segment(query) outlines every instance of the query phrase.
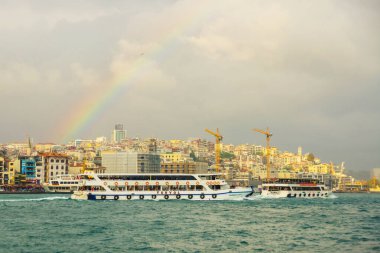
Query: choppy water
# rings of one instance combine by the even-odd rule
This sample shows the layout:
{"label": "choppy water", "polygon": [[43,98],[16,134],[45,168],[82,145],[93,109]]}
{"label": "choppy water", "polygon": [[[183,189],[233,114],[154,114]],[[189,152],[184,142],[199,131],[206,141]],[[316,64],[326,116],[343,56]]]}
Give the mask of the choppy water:
{"label": "choppy water", "polygon": [[137,251],[176,252],[251,252],[255,251],[274,252],[380,252],[380,194],[338,194],[330,199],[267,199],[255,198],[251,200],[223,201],[190,201],[186,200],[176,201],[77,201],[68,199],[68,195],[0,195],[0,252],[133,252]]}

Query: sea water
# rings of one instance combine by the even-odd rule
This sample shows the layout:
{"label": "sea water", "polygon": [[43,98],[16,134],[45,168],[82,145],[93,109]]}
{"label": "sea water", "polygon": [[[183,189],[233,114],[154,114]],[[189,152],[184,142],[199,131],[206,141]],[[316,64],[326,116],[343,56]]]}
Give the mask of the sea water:
{"label": "sea water", "polygon": [[380,194],[363,194],[336,194],[326,199],[264,199],[256,196],[248,199],[238,199],[234,201],[198,201],[180,200],[158,201],[146,200],[124,201],[81,201],[69,199],[69,195],[0,195],[0,252],[134,252],[138,251],[157,252],[254,252],[380,252]]}

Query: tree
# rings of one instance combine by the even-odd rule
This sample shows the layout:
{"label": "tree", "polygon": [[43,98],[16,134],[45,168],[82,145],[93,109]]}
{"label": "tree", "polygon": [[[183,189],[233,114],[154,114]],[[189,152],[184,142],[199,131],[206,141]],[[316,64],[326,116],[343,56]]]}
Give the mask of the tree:
{"label": "tree", "polygon": [[221,154],[221,158],[224,159],[234,159],[235,157],[235,155],[233,153],[225,152],[222,151]]}
{"label": "tree", "polygon": [[190,152],[190,157],[195,161],[197,161],[198,160],[193,150]]}
{"label": "tree", "polygon": [[307,156],[307,161],[313,162],[315,158],[313,154],[311,153],[310,152]]}

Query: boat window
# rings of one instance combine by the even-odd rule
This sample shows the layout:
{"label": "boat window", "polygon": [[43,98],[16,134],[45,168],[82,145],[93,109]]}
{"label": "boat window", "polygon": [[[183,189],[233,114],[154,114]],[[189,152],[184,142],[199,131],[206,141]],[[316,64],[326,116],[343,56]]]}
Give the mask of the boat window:
{"label": "boat window", "polygon": [[169,189],[171,191],[176,191],[178,189],[177,186],[170,186]]}
{"label": "boat window", "polygon": [[202,191],[204,187],[201,185],[197,185],[196,187],[196,191]]}
{"label": "boat window", "polygon": [[279,191],[280,189],[280,187],[276,186],[269,186],[269,191]]}
{"label": "boat window", "polygon": [[147,190],[152,191],[157,191],[158,190],[158,186],[150,185]]}
{"label": "boat window", "polygon": [[211,188],[213,190],[220,190],[221,188],[221,186],[219,185],[212,185]]}
{"label": "boat window", "polygon": [[293,190],[300,191],[309,191],[314,190],[318,191],[321,189],[318,187],[304,187],[306,186],[297,187],[293,186],[293,188],[292,186]]}
{"label": "boat window", "polygon": [[168,180],[195,180],[194,176],[190,175],[152,175],[151,178],[151,180],[159,180],[163,181]]}

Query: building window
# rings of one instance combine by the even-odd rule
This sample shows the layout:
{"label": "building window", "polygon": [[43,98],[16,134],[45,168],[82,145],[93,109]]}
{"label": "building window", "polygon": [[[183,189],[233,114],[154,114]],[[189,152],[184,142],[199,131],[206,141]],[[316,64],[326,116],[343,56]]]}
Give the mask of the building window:
{"label": "building window", "polygon": [[51,170],[53,170],[54,166],[52,164],[51,166]]}
{"label": "building window", "polygon": [[61,163],[64,163],[64,160],[62,158]]}
{"label": "building window", "polygon": [[58,164],[56,167],[57,171],[59,168]]}
{"label": "building window", "polygon": [[54,159],[51,159],[50,162],[54,162]]}

